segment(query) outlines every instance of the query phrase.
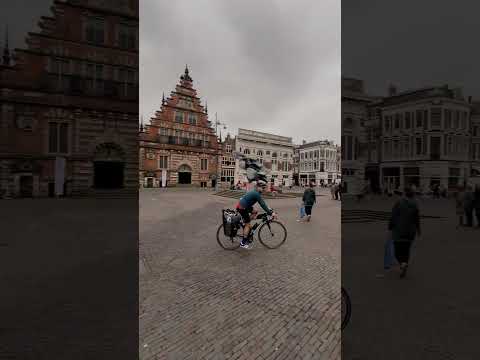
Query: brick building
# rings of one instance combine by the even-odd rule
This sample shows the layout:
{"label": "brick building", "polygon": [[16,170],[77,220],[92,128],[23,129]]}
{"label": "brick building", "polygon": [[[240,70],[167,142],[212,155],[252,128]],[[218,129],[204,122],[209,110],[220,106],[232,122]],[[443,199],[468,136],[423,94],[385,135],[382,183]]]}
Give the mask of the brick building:
{"label": "brick building", "polygon": [[168,98],[163,97],[161,108],[145,127],[141,126],[140,139],[140,185],[146,187],[159,187],[180,185],[206,187],[215,187],[218,175],[218,168],[220,148],[218,139],[208,119],[207,108],[201,105],[197,92],[193,87],[193,81],[189,74],[189,70],[185,67],[185,71],[175,89]]}
{"label": "brick building", "polygon": [[0,73],[1,114],[0,119],[0,193],[5,197],[37,197],[61,195],[86,195],[93,196],[108,193],[135,194],[138,188],[137,178],[138,170],[137,144],[138,124],[138,1],[118,1],[114,11],[109,10],[106,2],[83,0],[56,1],[51,8],[53,15],[41,17],[39,25],[41,31],[27,34],[27,49],[16,49],[12,55],[6,45]]}

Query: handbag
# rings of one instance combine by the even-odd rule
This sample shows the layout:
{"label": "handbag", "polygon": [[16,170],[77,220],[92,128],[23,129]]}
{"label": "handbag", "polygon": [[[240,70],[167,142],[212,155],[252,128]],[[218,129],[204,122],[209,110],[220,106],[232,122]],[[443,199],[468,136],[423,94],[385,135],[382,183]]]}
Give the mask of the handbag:
{"label": "handbag", "polygon": [[300,208],[300,218],[302,218],[306,215],[305,211],[305,207],[303,204]]}

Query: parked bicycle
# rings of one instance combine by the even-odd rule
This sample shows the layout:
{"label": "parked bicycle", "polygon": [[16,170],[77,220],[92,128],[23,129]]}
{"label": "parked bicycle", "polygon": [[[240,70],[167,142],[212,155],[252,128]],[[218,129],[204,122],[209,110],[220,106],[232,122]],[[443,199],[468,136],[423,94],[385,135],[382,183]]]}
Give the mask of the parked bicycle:
{"label": "parked bicycle", "polygon": [[[262,213],[255,216],[252,220],[255,221],[248,236],[253,240],[258,230],[258,239],[262,245],[269,249],[275,249],[281,246],[286,241],[287,235],[287,231],[285,227],[280,221],[276,220],[271,216],[265,213]],[[223,223],[218,227],[216,235],[217,241],[220,246],[227,250],[234,250],[239,248],[242,238],[244,223],[242,218],[238,211],[229,209],[224,209],[222,212]]]}
{"label": "parked bicycle", "polygon": [[351,315],[351,303],[350,298],[346,290],[342,287],[341,288],[341,317],[342,315],[341,328],[342,330],[346,327],[350,319]]}

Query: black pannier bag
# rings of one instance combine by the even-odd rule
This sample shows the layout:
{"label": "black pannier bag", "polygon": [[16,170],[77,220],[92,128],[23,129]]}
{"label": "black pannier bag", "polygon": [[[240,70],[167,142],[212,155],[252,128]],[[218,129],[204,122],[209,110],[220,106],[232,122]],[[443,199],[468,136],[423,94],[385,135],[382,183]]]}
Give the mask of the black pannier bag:
{"label": "black pannier bag", "polygon": [[225,236],[232,237],[236,236],[239,225],[239,218],[236,214],[236,210],[227,209],[223,209],[222,212],[222,216]]}

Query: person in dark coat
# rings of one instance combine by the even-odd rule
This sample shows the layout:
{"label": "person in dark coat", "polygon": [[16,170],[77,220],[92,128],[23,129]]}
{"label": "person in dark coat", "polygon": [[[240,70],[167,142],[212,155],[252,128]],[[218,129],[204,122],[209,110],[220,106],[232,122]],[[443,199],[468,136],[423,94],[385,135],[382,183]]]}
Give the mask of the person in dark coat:
{"label": "person in dark coat", "polygon": [[311,218],[311,215],[313,206],[316,202],[316,194],[314,188],[314,184],[310,182],[309,186],[304,192],[302,200],[304,204],[305,209],[306,219],[305,221],[309,222]]}
{"label": "person in dark coat", "polygon": [[475,198],[472,187],[468,186],[464,196],[464,208],[466,219],[466,226],[468,227],[472,227],[473,225],[473,214]]}
{"label": "person in dark coat", "polygon": [[476,185],[474,195],[473,207],[475,211],[475,216],[477,220],[477,227],[479,227],[480,229],[480,186],[478,185]]}
{"label": "person in dark coat", "polygon": [[411,246],[417,234],[420,236],[421,232],[420,225],[420,213],[416,202],[414,199],[414,194],[411,188],[406,188],[404,193],[405,197],[396,202],[392,210],[391,218],[389,224],[389,228],[392,232],[392,236],[394,245],[395,256],[400,266],[400,277],[402,278],[406,276],[409,260]]}

